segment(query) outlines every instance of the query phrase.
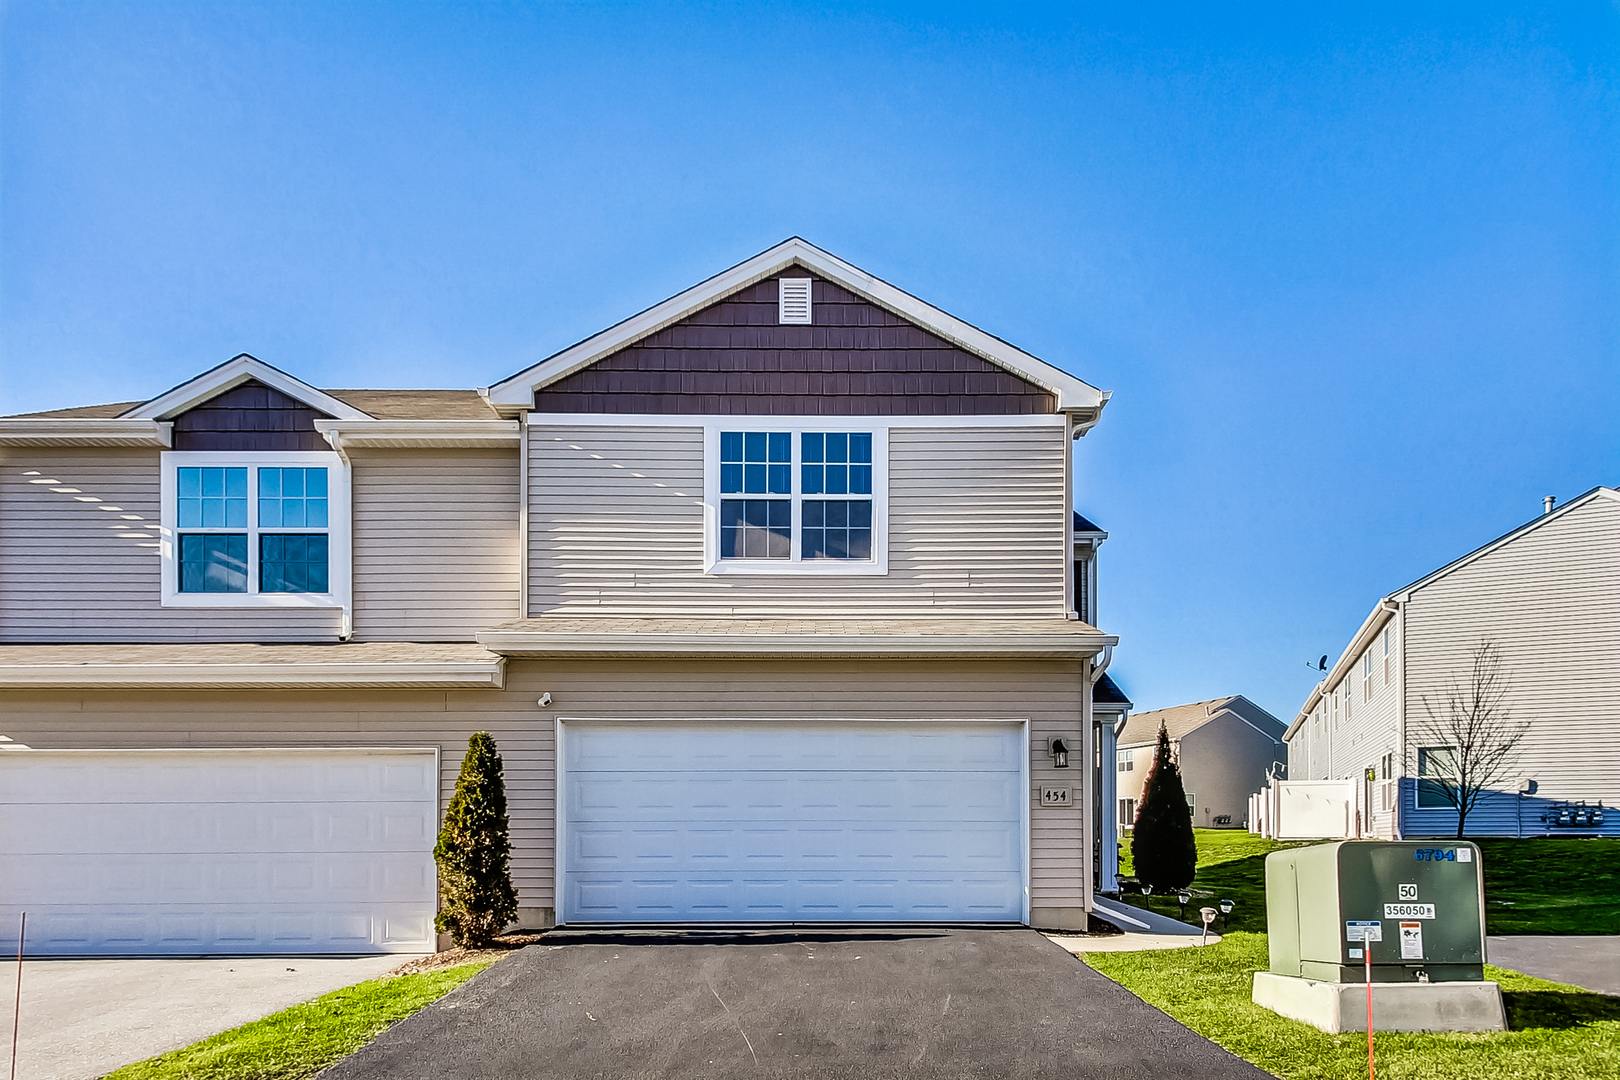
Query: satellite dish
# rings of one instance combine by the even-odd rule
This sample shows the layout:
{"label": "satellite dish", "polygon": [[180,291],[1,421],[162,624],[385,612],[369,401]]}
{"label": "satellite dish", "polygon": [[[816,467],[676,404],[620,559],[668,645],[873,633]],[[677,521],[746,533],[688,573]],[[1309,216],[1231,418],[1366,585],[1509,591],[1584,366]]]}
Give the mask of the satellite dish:
{"label": "satellite dish", "polygon": [[1319,660],[1317,667],[1318,671],[1325,672],[1327,669],[1327,664],[1328,656],[1324,653]]}

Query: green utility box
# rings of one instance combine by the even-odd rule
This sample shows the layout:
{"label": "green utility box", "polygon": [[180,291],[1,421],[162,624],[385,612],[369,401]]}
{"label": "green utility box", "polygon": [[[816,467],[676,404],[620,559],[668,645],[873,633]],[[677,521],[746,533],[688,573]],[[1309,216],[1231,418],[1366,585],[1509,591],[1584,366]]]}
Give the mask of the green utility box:
{"label": "green utility box", "polygon": [[1450,982],[1483,980],[1484,922],[1481,855],[1475,844],[1389,841],[1343,841],[1275,852],[1266,857],[1266,894],[1271,973],[1333,983],[1360,982],[1365,979],[1362,937],[1371,934],[1371,978],[1376,982]]}

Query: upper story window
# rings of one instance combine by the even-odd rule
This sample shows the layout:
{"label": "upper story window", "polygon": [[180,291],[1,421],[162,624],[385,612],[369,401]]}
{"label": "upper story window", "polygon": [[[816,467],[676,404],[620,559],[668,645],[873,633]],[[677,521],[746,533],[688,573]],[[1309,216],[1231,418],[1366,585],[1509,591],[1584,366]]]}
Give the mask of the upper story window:
{"label": "upper story window", "polygon": [[1387,685],[1391,679],[1392,656],[1392,628],[1386,627],[1382,635],[1383,675],[1383,681]]}
{"label": "upper story window", "polygon": [[1370,649],[1362,656],[1362,672],[1363,678],[1364,700],[1370,701],[1373,694],[1373,657]]}
{"label": "upper story window", "polygon": [[347,556],[349,544],[348,490],[342,464],[336,454],[320,452],[248,453],[210,452],[169,452],[163,455],[163,603],[167,606],[339,606],[347,592]]}
{"label": "upper story window", "polygon": [[1130,772],[1134,770],[1134,754],[1130,751],[1120,751],[1117,755],[1117,772]]}
{"label": "upper story window", "polygon": [[869,430],[779,429],[736,430],[716,427],[709,432],[708,502],[715,512],[707,569],[712,573],[765,573],[868,574],[886,572],[885,529],[886,489],[886,432]]}

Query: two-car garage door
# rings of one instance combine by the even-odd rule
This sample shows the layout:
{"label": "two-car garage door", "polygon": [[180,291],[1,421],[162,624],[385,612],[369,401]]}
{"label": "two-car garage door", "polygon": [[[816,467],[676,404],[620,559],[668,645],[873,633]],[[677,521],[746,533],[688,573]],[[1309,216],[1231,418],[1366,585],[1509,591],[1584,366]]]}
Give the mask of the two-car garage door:
{"label": "two-car garage door", "polygon": [[1015,723],[881,722],[828,723],[723,721],[638,723],[569,721],[561,724],[561,919],[566,922],[1020,922],[1026,918],[1026,775],[1024,726]]}
{"label": "two-car garage door", "polygon": [[28,952],[37,955],[111,955],[419,952],[432,950],[436,881],[432,855],[438,800],[437,753],[431,749],[343,749],[292,750],[13,751],[0,753],[0,929],[15,933],[19,910],[28,910]]}

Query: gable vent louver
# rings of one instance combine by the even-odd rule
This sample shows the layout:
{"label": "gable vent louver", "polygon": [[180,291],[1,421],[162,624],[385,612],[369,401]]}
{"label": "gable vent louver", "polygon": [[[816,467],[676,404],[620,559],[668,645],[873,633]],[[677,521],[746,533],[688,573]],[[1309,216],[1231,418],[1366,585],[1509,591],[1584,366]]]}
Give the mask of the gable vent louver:
{"label": "gable vent louver", "polygon": [[812,323],[811,304],[811,278],[780,278],[779,283],[779,324],[808,324]]}

